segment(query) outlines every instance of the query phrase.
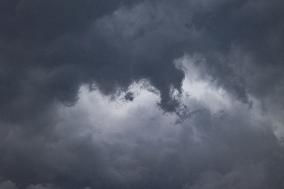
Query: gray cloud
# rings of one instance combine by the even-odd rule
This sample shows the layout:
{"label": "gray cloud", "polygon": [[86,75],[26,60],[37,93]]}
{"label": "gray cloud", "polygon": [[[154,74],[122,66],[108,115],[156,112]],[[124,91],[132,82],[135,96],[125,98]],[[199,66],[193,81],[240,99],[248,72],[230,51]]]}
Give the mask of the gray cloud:
{"label": "gray cloud", "polygon": [[17,189],[17,187],[13,182],[9,181],[1,181],[0,184],[0,188],[3,189]]}
{"label": "gray cloud", "polygon": [[[203,1],[191,0],[172,1],[166,0],[143,1],[113,0],[104,1],[96,0],[68,1],[0,0],[0,130],[0,189],[38,189],[141,188],[219,189],[226,188],[274,189],[283,188],[283,146],[272,127],[283,123],[283,33],[283,2],[279,0],[264,1],[232,0]],[[181,121],[176,124],[172,114],[164,114],[150,105],[133,108],[126,116],[120,112],[113,113],[115,108],[108,103],[101,104],[97,99],[93,105],[89,100],[85,104],[86,108],[92,105],[96,114],[89,118],[85,109],[80,109],[80,89],[83,84],[103,96],[114,96],[114,101],[125,91],[124,103],[133,104],[137,103],[131,84],[147,79],[149,88],[160,96],[160,100],[151,102],[158,103],[164,112],[176,112]],[[207,102],[217,100],[207,94],[206,99],[184,100],[182,87],[186,72],[175,63],[184,55],[193,57],[195,66],[199,68],[201,79],[210,83],[210,87],[230,93],[230,108],[215,113]],[[61,112],[62,104],[68,109],[66,114]],[[248,108],[243,104],[251,102],[255,103]],[[125,116],[119,119],[111,113]],[[241,105],[233,104],[237,100]]]}
{"label": "gray cloud", "polygon": [[[104,107],[107,101],[95,96],[86,101],[81,102],[73,108],[65,108],[58,112],[59,119],[46,131],[32,136],[26,136],[24,127],[10,127],[9,132],[1,141],[1,155],[0,176],[11,179],[21,188],[37,187],[82,188],[86,187],[95,188],[182,188],[206,189],[223,188],[281,188],[283,184],[282,178],[283,172],[282,158],[284,154],[282,144],[275,136],[269,122],[258,118],[253,110],[248,109],[245,105],[234,105],[222,112],[213,113],[205,102],[207,95],[199,100],[191,98],[186,102],[190,107],[203,110],[179,125],[174,125],[175,117],[167,117],[153,105],[152,100],[143,100],[144,105],[139,104],[139,95],[132,103],[138,103],[134,107],[126,110],[117,109],[126,113],[116,117],[116,113],[112,106]],[[89,110],[95,104],[100,112]],[[52,185],[40,184],[41,183],[52,183]],[[85,103],[91,103],[87,108]],[[105,119],[101,118],[105,115]]]}
{"label": "gray cloud", "polygon": [[[208,72],[223,86],[244,101],[248,101],[247,92],[257,96],[266,95],[261,85],[265,82],[273,82],[270,86],[279,86],[280,79],[275,79],[274,75],[281,75],[273,68],[280,67],[283,59],[282,52],[282,30],[283,6],[280,0],[254,2],[239,0],[209,2],[205,1],[187,1],[173,2],[164,0],[160,1],[145,1],[141,2],[133,1],[109,1],[105,2],[97,1],[51,1],[47,2],[37,1],[6,1],[2,0],[2,8],[1,25],[5,26],[0,36],[2,49],[1,58],[0,81],[2,88],[2,119],[15,119],[9,115],[18,113],[17,120],[30,114],[36,115],[38,107],[43,111],[49,107],[53,102],[58,100],[66,104],[73,104],[77,99],[77,93],[80,85],[86,83],[95,83],[105,94],[112,94],[119,90],[126,90],[131,83],[143,79],[148,79],[153,86],[161,93],[161,107],[167,111],[175,111],[179,103],[173,96],[172,89],[181,92],[181,84],[185,74],[174,66],[173,61],[186,53],[201,53],[207,60]],[[232,66],[230,53],[235,46],[252,57],[251,70],[247,70],[248,74],[237,73]],[[264,67],[268,70],[265,78],[261,75],[255,79],[250,77],[250,73],[256,70],[261,74]],[[243,63],[239,57],[237,67]]]}

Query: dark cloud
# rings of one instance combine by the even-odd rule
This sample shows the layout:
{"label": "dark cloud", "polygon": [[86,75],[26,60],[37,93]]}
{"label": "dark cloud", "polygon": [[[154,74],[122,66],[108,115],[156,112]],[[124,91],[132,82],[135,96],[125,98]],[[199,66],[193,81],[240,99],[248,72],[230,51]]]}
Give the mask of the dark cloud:
{"label": "dark cloud", "polygon": [[[79,37],[87,31],[89,26],[95,22],[101,16],[110,13],[118,7],[124,5],[128,1],[90,1],[86,0],[82,1],[50,1],[46,2],[42,1],[25,0],[21,1],[9,1],[3,0],[1,2],[1,17],[0,24],[2,27],[0,38],[1,52],[0,57],[1,61],[0,70],[1,98],[1,118],[6,120],[29,119],[31,115],[36,115],[39,109],[41,114],[52,104],[54,100],[58,100],[68,104],[75,102],[79,86],[85,82],[91,82],[93,79],[91,75],[85,71],[95,70],[96,65],[102,65],[105,63],[93,54],[93,50],[87,48],[79,44]],[[99,43],[96,49],[101,49]]]}
{"label": "dark cloud", "polygon": [[[280,79],[273,79],[276,74],[273,68],[280,67],[283,59],[282,50],[283,17],[282,2],[278,0],[259,2],[239,0],[208,2],[210,1],[185,1],[173,2],[164,0],[160,1],[92,1],[88,0],[78,1],[50,1],[46,2],[29,0],[19,1],[9,1],[1,0],[1,23],[2,27],[1,34],[1,62],[0,79],[2,96],[1,101],[2,106],[1,110],[3,119],[10,119],[10,114],[21,114],[18,119],[38,112],[33,109],[40,109],[45,110],[54,100],[58,100],[68,105],[74,103],[77,99],[77,93],[80,86],[85,83],[95,83],[105,94],[112,94],[119,90],[127,90],[128,86],[135,81],[146,79],[160,92],[162,108],[167,111],[175,111],[179,103],[177,99],[173,97],[173,90],[181,91],[181,86],[184,75],[182,71],[176,68],[173,62],[185,53],[200,53],[206,58],[209,72],[223,86],[244,101],[248,101],[247,93],[251,92],[256,96],[264,95],[262,82],[273,82],[272,86],[279,86]],[[264,78],[260,77],[256,79],[242,76],[231,66],[230,53],[235,47],[250,54],[256,63],[249,72],[260,69],[273,70]],[[249,84],[252,79],[254,84]]]}
{"label": "dark cloud", "polygon": [[[48,0],[0,0],[0,182],[0,189],[44,189],[135,188],[220,189],[252,189],[283,188],[283,147],[271,125],[283,125],[283,58],[284,3],[280,0],[227,0],[182,0],[178,1],[162,0]],[[160,96],[159,106],[166,112],[176,112],[179,124],[169,117],[174,115],[161,115],[153,110],[146,108],[128,115],[126,120],[121,121],[108,119],[112,111],[96,116],[92,119],[86,116],[84,111],[78,111],[66,117],[61,115],[60,109],[62,104],[72,110],[78,101],[80,87],[84,85],[114,99],[124,93],[124,100],[134,104],[137,95],[128,89],[132,84],[146,79],[149,88]],[[221,117],[201,102],[183,101],[183,82],[186,72],[176,63],[183,56],[191,56],[195,65],[199,68],[204,79],[217,89],[222,89],[231,95],[230,101],[239,101],[243,103],[257,102],[261,104],[261,109],[254,104],[247,109],[233,104],[230,110],[221,111]],[[126,126],[121,132],[114,128],[107,132],[98,125],[108,128],[109,125]],[[95,112],[103,112],[108,104],[101,105],[98,101],[92,105],[96,108]],[[270,118],[266,120],[259,121],[257,116]],[[266,114],[255,113],[255,107]],[[206,99],[213,98],[207,94]]]}
{"label": "dark cloud", "polygon": [[0,184],[0,188],[3,189],[17,189],[17,186],[12,182],[8,180],[9,181],[1,181]]}
{"label": "dark cloud", "polygon": [[[217,77],[221,77],[221,82],[225,83],[226,86],[230,87],[234,86],[230,82],[237,83],[239,79],[241,86],[247,93],[262,97],[267,96],[274,92],[276,86],[280,86],[283,79],[279,78],[276,70],[282,70],[283,54],[283,45],[279,42],[283,40],[283,20],[284,16],[282,10],[283,2],[275,0],[270,2],[262,1],[236,1],[233,3],[226,3],[215,10],[199,17],[199,24],[216,44],[215,49],[221,48],[220,60],[216,61],[222,65],[227,65],[227,69],[223,70],[214,64],[211,67]],[[237,81],[233,77],[240,77]],[[241,90],[236,88],[238,92],[239,94]],[[208,63],[212,62],[209,57]],[[238,50],[238,54],[234,53]]]}
{"label": "dark cloud", "polygon": [[[141,15],[135,15],[136,6],[132,8],[118,8],[124,5],[130,5],[125,1],[104,2],[98,1],[51,1],[47,2],[37,1],[1,1],[3,10],[1,20],[4,29],[1,34],[1,74],[0,79],[2,96],[1,101],[2,106],[1,111],[2,119],[9,120],[21,120],[38,113],[39,108],[43,113],[56,99],[66,104],[73,104],[76,100],[79,87],[84,83],[95,83],[101,90],[107,94],[113,93],[119,89],[125,90],[134,81],[142,79],[148,79],[161,91],[162,106],[172,112],[176,103],[170,96],[171,87],[180,90],[183,74],[181,70],[177,70],[173,64],[173,60],[177,56],[171,44],[171,39],[167,42],[163,42],[167,35],[158,40],[156,49],[150,50],[147,41],[154,37],[150,32],[150,37],[140,39],[141,43],[141,54],[136,54],[127,53],[136,35],[143,30],[147,31],[148,24],[153,25],[150,17],[146,18],[145,25],[140,26],[138,22],[132,34],[128,35],[129,25],[136,20],[130,20],[124,16],[133,16],[137,18],[146,16],[148,10],[142,10]],[[117,34],[108,29],[118,29],[116,25],[121,27]],[[165,71],[158,71],[162,63]],[[17,114],[16,118],[10,115]],[[112,13],[115,8],[119,10]],[[110,21],[110,26],[105,22]],[[136,41],[135,46],[140,46]],[[151,14],[155,15],[152,9]],[[158,31],[157,35],[163,31]],[[164,43],[168,44],[164,48]],[[129,41],[127,45],[125,40]]]}

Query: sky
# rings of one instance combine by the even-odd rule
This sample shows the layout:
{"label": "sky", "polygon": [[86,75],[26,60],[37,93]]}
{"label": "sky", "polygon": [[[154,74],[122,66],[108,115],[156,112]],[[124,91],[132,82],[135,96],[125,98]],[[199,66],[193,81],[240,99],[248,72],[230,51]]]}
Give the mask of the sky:
{"label": "sky", "polygon": [[284,188],[284,52],[284,1],[280,0],[61,0],[0,0],[0,189],[279,189]]}

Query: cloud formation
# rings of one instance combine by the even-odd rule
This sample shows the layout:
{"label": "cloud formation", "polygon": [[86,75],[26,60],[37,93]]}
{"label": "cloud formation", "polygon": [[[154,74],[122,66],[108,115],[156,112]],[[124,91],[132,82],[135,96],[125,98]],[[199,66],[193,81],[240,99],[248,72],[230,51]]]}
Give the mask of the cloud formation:
{"label": "cloud formation", "polygon": [[94,188],[111,189],[167,188],[188,189],[276,189],[284,187],[282,179],[284,173],[282,136],[283,128],[283,58],[284,3],[280,0],[182,0],[178,1],[164,0],[16,0],[0,0],[0,160],[0,189],[90,189]]}
{"label": "cloud formation", "polygon": [[189,97],[184,97],[184,103],[193,108],[200,111],[180,124],[175,124],[175,115],[165,116],[155,105],[159,98],[145,89],[139,84],[131,88],[135,91],[140,91],[132,102],[116,101],[111,101],[102,94],[97,92],[88,92],[88,87],[82,88],[79,102],[73,107],[66,107],[62,106],[57,108],[57,120],[42,132],[33,135],[23,127],[2,127],[1,154],[0,174],[3,178],[13,180],[2,182],[10,187],[27,189],[34,188],[62,188],[80,189],[91,188],[179,188],[183,189],[246,188],[281,188],[283,184],[282,177],[284,171],[282,161],[284,151],[281,143],[270,126],[271,120],[262,116],[261,110],[257,108],[249,109],[246,104],[237,101],[228,93],[221,90],[209,80],[201,80],[202,75],[191,72],[192,77],[186,78],[185,82],[198,92]]}
{"label": "cloud formation", "polygon": [[[282,33],[283,29],[282,18],[282,1],[274,0],[270,2],[237,0],[223,1],[185,1],[173,2],[165,0],[157,1],[87,1],[51,1],[47,2],[30,0],[20,1],[11,1],[1,0],[1,24],[3,29],[1,33],[1,83],[3,96],[1,101],[3,118],[11,119],[8,113],[21,112],[36,114],[36,108],[46,109],[55,99],[67,104],[73,104],[77,99],[77,93],[81,84],[94,84],[106,94],[112,94],[120,90],[126,90],[129,85],[135,81],[146,79],[160,92],[161,100],[161,107],[166,111],[175,111],[179,103],[173,96],[173,90],[181,91],[181,85],[185,74],[173,64],[174,60],[186,54],[200,53],[206,60],[208,69],[215,79],[242,100],[247,101],[247,91],[261,97],[266,94],[261,91],[263,82],[272,82],[278,86],[278,82],[272,77],[277,74],[274,68],[279,67],[283,59],[282,52]],[[262,75],[251,78],[251,72],[261,73],[264,66],[267,71],[266,79]],[[240,64],[244,64],[242,70],[238,70]],[[247,64],[246,57],[250,59]]]}

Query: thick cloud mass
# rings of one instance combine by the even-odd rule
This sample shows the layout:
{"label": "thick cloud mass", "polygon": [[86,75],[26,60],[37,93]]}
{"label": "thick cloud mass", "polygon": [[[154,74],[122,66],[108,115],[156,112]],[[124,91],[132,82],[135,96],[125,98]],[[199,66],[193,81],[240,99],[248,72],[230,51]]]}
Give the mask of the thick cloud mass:
{"label": "thick cloud mass", "polygon": [[[155,188],[207,189],[234,188],[256,189],[279,188],[283,186],[283,176],[284,172],[282,160],[284,153],[282,145],[275,136],[270,126],[271,121],[258,114],[257,109],[251,110],[241,103],[231,101],[229,96],[217,90],[217,88],[209,89],[201,83],[191,83],[201,87],[199,96],[193,96],[186,100],[190,106],[201,111],[179,125],[175,125],[174,116],[166,116],[152,104],[159,99],[149,92],[143,92],[130,104],[120,104],[119,108],[115,102],[111,102],[99,93],[88,93],[86,88],[81,91],[80,100],[76,106],[71,108],[62,107],[57,110],[58,119],[50,128],[39,134],[29,135],[23,127],[2,129],[3,137],[1,137],[1,154],[0,175],[3,175],[2,187],[27,188],[45,188],[49,189],[58,188],[80,189],[87,188]],[[207,101],[208,97],[215,101],[215,105]],[[93,111],[98,107],[101,111]],[[92,104],[96,104],[95,109]]]}
{"label": "thick cloud mass", "polygon": [[0,189],[90,189],[94,188],[111,189],[169,188],[186,189],[284,189],[283,139],[284,52],[284,1],[276,0],[121,0],[0,0]]}
{"label": "thick cloud mass", "polygon": [[[126,90],[131,83],[143,79],[147,79],[160,92],[162,108],[167,111],[173,111],[177,109],[178,103],[172,95],[174,89],[181,91],[181,84],[184,77],[183,72],[175,67],[173,61],[186,53],[201,53],[207,61],[210,72],[220,83],[242,100],[247,101],[247,91],[252,92],[259,96],[265,95],[263,83],[272,81],[271,87],[280,85],[279,80],[274,78],[282,63],[283,34],[283,3],[279,0],[275,0],[268,2],[263,0],[257,1],[232,0],[228,1],[182,1],[174,2],[165,0],[157,1],[122,1],[114,0],[102,1],[98,0],[68,1],[36,1],[32,0],[16,1],[1,0],[1,7],[1,58],[1,91],[2,117],[10,119],[10,114],[25,114],[16,118],[23,118],[29,114],[34,114],[39,107],[44,111],[55,99],[70,105],[76,101],[79,86],[84,83],[96,84],[100,90],[107,94],[112,94],[118,90]],[[232,67],[239,68],[238,64],[243,64],[244,69],[240,73]],[[264,68],[268,70],[265,78],[257,73],[261,73]],[[248,64],[243,57],[251,57]],[[251,72],[257,72],[253,78],[251,78]],[[234,58],[235,50],[239,53]]]}

